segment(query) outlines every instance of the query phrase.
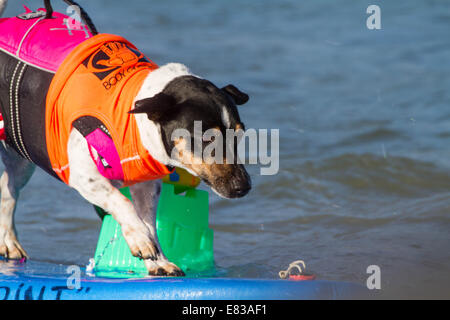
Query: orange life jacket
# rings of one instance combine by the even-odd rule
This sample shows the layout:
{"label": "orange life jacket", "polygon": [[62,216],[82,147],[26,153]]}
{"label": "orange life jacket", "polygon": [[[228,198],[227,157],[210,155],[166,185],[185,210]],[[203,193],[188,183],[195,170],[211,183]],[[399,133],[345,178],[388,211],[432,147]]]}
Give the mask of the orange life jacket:
{"label": "orange life jacket", "polygon": [[158,67],[127,40],[119,36],[107,34],[99,34],[79,44],[65,59],[54,76],[47,95],[46,106],[46,141],[49,158],[52,168],[62,181],[68,184],[70,172],[67,149],[69,135],[74,121],[83,116],[93,116],[102,122],[110,133],[122,165],[124,185],[129,185],[139,182],[161,178],[171,172],[167,167],[154,159],[144,147],[141,141],[134,114],[127,114],[133,107],[133,102],[147,75]]}

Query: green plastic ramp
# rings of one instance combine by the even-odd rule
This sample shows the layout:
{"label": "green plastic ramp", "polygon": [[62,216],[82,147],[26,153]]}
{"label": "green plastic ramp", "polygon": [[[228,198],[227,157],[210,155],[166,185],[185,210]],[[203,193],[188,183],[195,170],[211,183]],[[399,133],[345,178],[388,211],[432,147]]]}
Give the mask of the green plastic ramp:
{"label": "green plastic ramp", "polygon": [[[183,194],[175,194],[176,185],[163,183],[157,211],[157,232],[162,250],[169,260],[177,265],[186,273],[198,273],[214,269],[213,242],[213,232],[209,227],[209,204],[207,192],[190,188]],[[143,261],[133,256],[122,234],[120,225],[109,214],[105,214],[101,209],[96,208],[99,214],[104,217],[94,258],[95,262],[94,273],[99,276],[112,277],[140,277],[148,275]],[[122,193],[131,199],[129,188],[122,188]]]}

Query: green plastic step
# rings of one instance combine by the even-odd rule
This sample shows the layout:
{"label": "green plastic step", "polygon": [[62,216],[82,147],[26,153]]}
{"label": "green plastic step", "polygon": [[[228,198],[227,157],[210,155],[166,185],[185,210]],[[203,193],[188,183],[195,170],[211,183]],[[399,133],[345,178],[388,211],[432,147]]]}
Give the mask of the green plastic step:
{"label": "green plastic step", "polygon": [[[157,210],[157,232],[162,250],[168,259],[179,267],[187,274],[194,274],[214,269],[213,238],[213,230],[209,228],[209,207],[208,192],[190,188],[183,194],[176,194],[174,185],[163,183]],[[93,271],[97,276],[114,277],[140,277],[148,275],[143,261],[133,256],[122,234],[120,225],[108,214],[96,206],[97,213],[103,217],[103,221],[94,258],[95,264]],[[132,200],[128,187],[120,191]]]}

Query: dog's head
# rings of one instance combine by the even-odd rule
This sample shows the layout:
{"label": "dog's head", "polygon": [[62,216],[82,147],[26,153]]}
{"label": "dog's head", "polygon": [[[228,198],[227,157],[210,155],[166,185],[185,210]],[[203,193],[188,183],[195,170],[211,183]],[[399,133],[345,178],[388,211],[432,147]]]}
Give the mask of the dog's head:
{"label": "dog's head", "polygon": [[[227,144],[225,140],[227,129],[237,130],[245,130],[244,125],[240,119],[237,106],[246,103],[250,97],[231,84],[220,89],[209,81],[190,75],[184,75],[175,78],[166,84],[163,90],[152,97],[135,101],[135,108],[129,113],[140,114],[145,114],[152,123],[158,125],[158,132],[161,137],[165,151],[169,158],[169,164],[184,168],[200,178],[222,197],[229,198],[235,198],[242,197],[248,193],[251,188],[251,180],[243,165],[237,162],[236,138],[233,144]],[[227,148],[234,148],[231,152],[227,153]],[[205,132],[213,134],[206,138]]]}

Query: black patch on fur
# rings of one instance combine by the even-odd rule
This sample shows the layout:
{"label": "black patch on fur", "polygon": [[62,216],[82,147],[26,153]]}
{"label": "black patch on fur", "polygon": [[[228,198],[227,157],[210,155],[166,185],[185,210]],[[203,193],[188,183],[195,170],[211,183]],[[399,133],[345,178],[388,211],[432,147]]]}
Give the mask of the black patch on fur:
{"label": "black patch on fur", "polygon": [[[233,98],[228,94],[214,85],[210,81],[187,75],[178,77],[171,81],[158,96],[164,96],[163,104],[152,103],[152,107],[146,107],[152,110],[153,116],[149,115],[150,120],[156,120],[161,126],[163,141],[166,151],[170,154],[174,146],[171,136],[173,131],[179,128],[183,128],[189,131],[192,138],[194,135],[194,121],[201,121],[203,131],[213,128],[218,128],[225,138],[226,129],[233,128],[238,124],[244,127],[240,119],[236,104]],[[226,107],[230,117],[230,128],[225,128],[222,118],[222,108]],[[171,97],[175,100],[168,103],[167,96]],[[155,119],[154,113],[159,114]],[[144,107],[140,110],[144,112]]]}
{"label": "black patch on fur", "polygon": [[230,84],[225,87],[222,88],[222,92],[223,91],[232,97],[235,102],[238,105],[242,105],[249,101],[249,96],[245,93],[241,91],[236,87],[235,86]]}
{"label": "black patch on fur", "polygon": [[139,100],[135,103],[135,108],[128,113],[146,113],[149,119],[156,122],[160,122],[162,118],[166,116],[167,114],[171,112],[171,109],[176,103],[175,99],[171,96],[164,93],[159,93],[153,97]]}
{"label": "black patch on fur", "polygon": [[[230,85],[221,90],[209,81],[192,76],[182,76],[174,79],[158,94],[151,98],[141,100],[137,102],[135,108],[131,113],[146,113],[149,119],[160,124],[162,139],[167,154],[171,155],[174,145],[171,134],[177,129],[184,129],[190,132],[191,140],[191,152],[194,146],[194,121],[200,121],[202,125],[202,134],[209,129],[220,130],[225,140],[226,134],[226,129],[234,129],[238,126],[244,130],[244,125],[240,119],[236,104],[248,101],[248,96],[233,86]],[[222,177],[216,177],[200,176],[204,181],[212,186],[220,193],[230,198],[241,197],[248,193],[251,187],[251,180],[243,165],[234,163],[232,170],[227,170]],[[222,118],[224,107],[229,115],[229,121],[225,124]],[[203,148],[210,142],[203,140]],[[222,154],[226,155],[226,143]],[[214,180],[209,181],[212,177]]]}

